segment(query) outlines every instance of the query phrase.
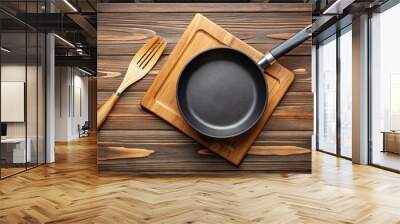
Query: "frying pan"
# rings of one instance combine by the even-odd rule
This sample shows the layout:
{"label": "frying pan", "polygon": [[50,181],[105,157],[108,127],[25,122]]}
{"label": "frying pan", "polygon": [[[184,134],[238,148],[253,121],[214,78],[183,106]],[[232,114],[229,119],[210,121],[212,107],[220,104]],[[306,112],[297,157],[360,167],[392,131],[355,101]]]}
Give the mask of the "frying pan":
{"label": "frying pan", "polygon": [[302,43],[312,34],[308,31],[310,26],[296,34],[269,52],[257,63],[245,54],[240,51],[230,48],[215,48],[204,51],[193,58],[186,64],[180,75],[177,85],[177,101],[179,109],[185,121],[196,131],[208,137],[220,139],[234,137],[244,133],[250,129],[256,124],[263,114],[267,105],[268,95],[268,86],[264,76],[264,70],[274,63],[277,59]]}

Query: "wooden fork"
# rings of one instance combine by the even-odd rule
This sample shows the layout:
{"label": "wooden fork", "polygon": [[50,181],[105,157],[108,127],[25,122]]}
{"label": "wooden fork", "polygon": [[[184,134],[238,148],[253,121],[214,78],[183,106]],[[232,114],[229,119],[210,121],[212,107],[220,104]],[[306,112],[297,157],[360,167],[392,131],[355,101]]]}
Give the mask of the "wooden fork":
{"label": "wooden fork", "polygon": [[143,78],[154,66],[160,57],[165,48],[167,43],[157,35],[148,41],[135,55],[131,61],[128,68],[124,78],[116,92],[112,94],[110,98],[98,109],[97,114],[97,128],[99,129],[105,120],[122,93],[131,85]]}

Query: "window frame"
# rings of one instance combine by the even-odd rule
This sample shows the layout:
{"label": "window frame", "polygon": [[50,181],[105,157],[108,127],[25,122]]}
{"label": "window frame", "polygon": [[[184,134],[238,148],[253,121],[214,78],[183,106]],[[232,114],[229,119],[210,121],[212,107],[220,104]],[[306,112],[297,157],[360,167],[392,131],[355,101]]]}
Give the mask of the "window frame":
{"label": "window frame", "polygon": [[[342,158],[349,160],[352,160],[352,158],[342,155],[341,151],[341,130],[340,107],[340,84],[341,78],[340,80],[341,74],[340,59],[340,40],[341,36],[347,32],[352,32],[352,27],[351,29],[352,23],[350,22],[346,22],[349,19],[345,17],[343,20],[346,20],[344,26],[339,28],[339,26],[335,32],[328,36],[323,39],[319,39],[316,44],[316,69],[315,67],[316,74],[315,78],[316,84],[316,117],[315,115],[316,123],[316,130],[315,134],[316,148],[317,151],[325,153]],[[320,88],[320,84],[319,79],[320,76],[319,71],[319,50],[320,45],[327,41],[336,41],[336,58],[335,62],[336,66],[336,84],[335,82],[336,88],[336,149],[335,153],[330,152],[319,147],[319,131],[320,127],[319,122],[319,105],[320,101],[318,92]],[[336,38],[332,38],[333,35]],[[330,37],[333,40],[329,40]]]}
{"label": "window frame", "polygon": [[[0,12],[10,16],[14,19],[23,24],[24,29],[21,33],[25,35],[25,71],[24,104],[25,136],[24,134],[25,144],[25,160],[24,169],[5,176],[2,172],[2,168],[0,165],[0,180],[5,179],[38,167],[47,163],[47,109],[46,111],[47,105],[47,46],[48,42],[47,37],[48,33],[37,29],[22,21],[20,21],[6,10],[0,7]],[[28,129],[27,102],[28,64],[28,33],[36,35],[36,56],[34,63],[36,67],[36,72],[31,74],[36,74],[36,122],[34,122],[36,126],[36,136],[33,137],[37,140],[36,151],[36,162],[30,166],[28,166],[27,150],[28,144]],[[39,73],[38,69],[39,65],[39,34],[43,34],[41,39],[40,39],[43,49],[41,49],[43,64],[42,70],[41,72],[44,91],[42,93],[43,99],[42,99],[44,114],[41,118],[43,123],[43,143],[42,148],[43,155],[41,155],[43,162],[39,162],[39,146],[38,142],[39,134],[39,101],[38,97],[39,89],[39,84],[38,77]],[[39,13],[39,4],[40,0],[33,0],[31,2],[36,4],[36,13]],[[22,0],[21,2],[25,3],[25,15],[26,17],[28,0]],[[0,45],[2,45],[2,35],[4,33],[0,28]],[[2,56],[0,53],[0,69],[3,65]],[[2,147],[0,143],[0,159],[1,155]],[[0,82],[1,80],[1,68],[0,70]],[[46,12],[48,10],[46,6]]]}
{"label": "window frame", "polygon": [[373,94],[372,87],[372,38],[372,19],[374,13],[383,13],[388,10],[397,5],[400,4],[400,0],[389,0],[381,5],[375,8],[368,11],[368,30],[367,35],[368,43],[368,66],[367,71],[368,87],[368,112],[367,110],[368,122],[367,126],[368,128],[368,144],[367,161],[368,165],[400,174],[400,170],[381,165],[373,162],[373,147],[372,116],[372,92]]}

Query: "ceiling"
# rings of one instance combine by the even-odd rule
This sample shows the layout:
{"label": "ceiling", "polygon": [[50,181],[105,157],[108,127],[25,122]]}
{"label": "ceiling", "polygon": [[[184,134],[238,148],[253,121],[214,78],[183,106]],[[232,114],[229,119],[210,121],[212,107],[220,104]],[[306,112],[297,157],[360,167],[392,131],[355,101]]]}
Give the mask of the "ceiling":
{"label": "ceiling", "polygon": [[[55,38],[56,65],[59,64],[73,66],[79,66],[80,61],[92,70],[96,70],[96,29],[97,23],[96,12],[97,0],[92,0],[0,0],[0,22],[2,37],[2,46],[12,50],[2,60],[7,60],[16,63],[19,61],[23,62],[26,57],[29,60],[35,56],[38,49],[35,37],[45,32],[56,33],[60,38]],[[73,45],[66,44],[63,40],[66,40]],[[43,45],[39,45],[39,50],[42,49]]]}
{"label": "ceiling", "polygon": [[[116,3],[129,2],[134,3],[157,2],[244,2],[285,3],[312,3],[313,7],[313,21],[320,19],[326,19],[327,15],[322,15],[323,11],[334,3],[336,0],[179,0],[181,1],[173,0],[47,0],[47,5],[45,0],[0,0],[0,17],[1,27],[3,35],[2,40],[3,45],[15,49],[14,54],[27,54],[22,50],[25,46],[25,41],[24,37],[26,29],[41,32],[54,32],[62,38],[55,38],[56,56],[59,56],[59,62],[64,65],[70,64],[73,65],[81,60],[87,60],[84,62],[87,66],[89,59],[93,70],[96,66],[96,35],[97,19],[96,12],[97,2],[112,3]],[[354,0],[354,4],[362,7],[381,2],[387,0]],[[30,47],[35,48],[34,44],[30,42],[28,37],[28,56],[31,51]],[[339,19],[341,15],[335,16],[330,15],[334,19]],[[62,39],[66,40],[74,45],[74,47],[66,43]],[[320,32],[326,29],[322,26]]]}
{"label": "ceiling", "polygon": [[[7,8],[11,11],[18,12],[23,12],[46,13],[46,0],[1,0],[0,5],[3,8]],[[81,12],[85,13],[96,12],[96,8],[97,2],[96,0],[68,0],[73,6]],[[55,12],[70,12],[71,8],[62,0],[48,0],[55,8]]]}

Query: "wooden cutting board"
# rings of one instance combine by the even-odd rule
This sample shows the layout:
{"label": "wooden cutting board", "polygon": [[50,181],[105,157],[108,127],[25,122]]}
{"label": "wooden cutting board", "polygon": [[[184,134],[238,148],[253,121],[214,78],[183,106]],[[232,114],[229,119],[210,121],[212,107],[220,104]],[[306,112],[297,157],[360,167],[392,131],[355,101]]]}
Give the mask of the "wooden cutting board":
{"label": "wooden cutting board", "polygon": [[249,131],[243,135],[228,139],[218,140],[206,137],[193,130],[184,120],[179,111],[176,100],[176,84],[181,71],[188,61],[199,53],[210,48],[221,47],[231,47],[240,50],[252,58],[257,61],[264,55],[200,14],[197,13],[181,37],[176,46],[161,69],[158,75],[146,93],[141,103],[142,106],[152,112],[201,144],[237,166],[243,160],[251,146],[258,136],[269,119],[273,111],[277,106],[285,94],[295,77],[293,73],[278,63],[274,63],[266,72],[266,77],[268,82],[269,92],[268,106],[264,114],[258,123]]}

